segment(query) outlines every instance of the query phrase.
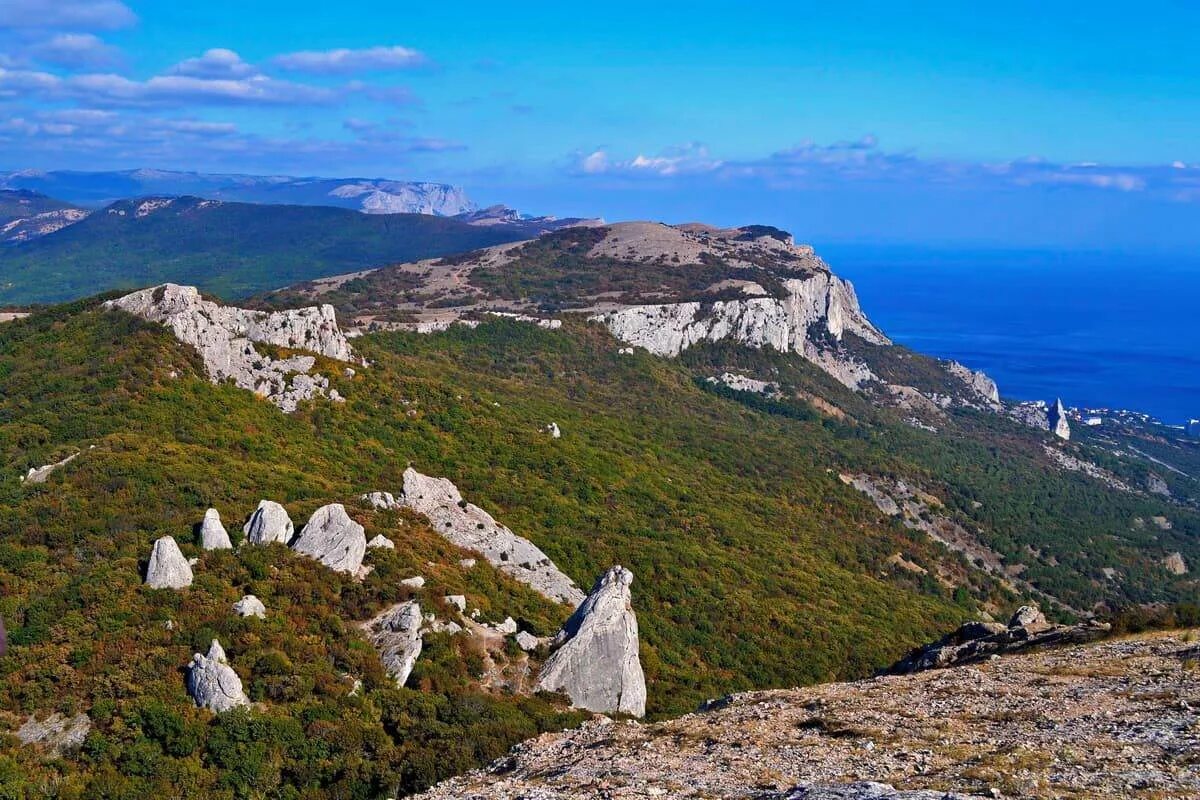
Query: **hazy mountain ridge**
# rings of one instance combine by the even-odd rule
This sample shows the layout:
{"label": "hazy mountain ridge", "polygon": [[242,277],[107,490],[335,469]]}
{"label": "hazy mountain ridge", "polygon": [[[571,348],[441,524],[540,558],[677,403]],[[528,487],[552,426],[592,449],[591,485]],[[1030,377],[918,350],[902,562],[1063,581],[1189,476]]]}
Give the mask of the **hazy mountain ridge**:
{"label": "hazy mountain ridge", "polygon": [[155,195],[172,196],[194,195],[209,199],[257,203],[332,206],[379,214],[410,213],[451,216],[472,212],[477,208],[462,188],[443,183],[359,178],[333,178],[201,173],[148,169],[102,172],[62,171],[23,171],[0,173],[0,187],[32,190],[75,203],[96,206],[127,198]]}

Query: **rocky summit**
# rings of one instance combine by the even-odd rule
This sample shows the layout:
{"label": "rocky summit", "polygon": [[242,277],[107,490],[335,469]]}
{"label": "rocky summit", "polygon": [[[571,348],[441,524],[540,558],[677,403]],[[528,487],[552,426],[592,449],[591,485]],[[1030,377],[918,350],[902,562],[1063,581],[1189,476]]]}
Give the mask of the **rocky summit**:
{"label": "rocky summit", "polygon": [[537,684],[540,689],[565,692],[577,707],[599,712],[627,714],[640,717],[645,714],[646,686],[639,655],[638,626],[631,599],[632,572],[619,566],[614,566],[598,579],[589,594],[552,642],[555,648],[541,669]]}
{"label": "rocky summit", "polygon": [[1194,635],[1153,635],[993,659],[971,666],[797,689],[741,693],[710,704],[710,709],[660,723],[615,722],[600,716],[575,730],[544,735],[522,744],[484,770],[451,780],[419,796],[423,800],[565,800],[583,797],[729,800],[958,798],[962,797],[1115,800],[1134,798],[1192,798],[1200,796],[1200,773],[1194,760],[1200,741],[1200,683],[1196,679],[1200,655]]}

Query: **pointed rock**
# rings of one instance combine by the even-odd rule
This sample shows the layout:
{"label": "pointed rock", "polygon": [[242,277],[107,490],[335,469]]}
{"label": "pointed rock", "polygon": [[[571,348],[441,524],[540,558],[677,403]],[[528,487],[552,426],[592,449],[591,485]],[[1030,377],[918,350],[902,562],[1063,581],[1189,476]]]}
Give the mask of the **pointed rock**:
{"label": "pointed rock", "polygon": [[210,709],[218,713],[249,704],[249,700],[244,693],[242,683],[238,675],[228,664],[226,654],[218,641],[214,639],[206,656],[195,652],[189,671],[187,684],[189,693],[198,707]]}
{"label": "pointed rock", "polygon": [[266,610],[264,604],[254,595],[245,595],[242,599],[235,603],[233,607],[236,613],[243,617],[254,616],[260,618],[266,618]]}
{"label": "pointed rock", "polygon": [[1069,441],[1071,433],[1066,411],[1062,403],[1061,399],[1057,399],[1055,404],[1048,412],[1048,421],[1050,429],[1056,437]]}
{"label": "pointed rock", "polygon": [[423,621],[419,604],[415,601],[408,601],[391,607],[364,625],[369,638],[378,651],[385,670],[396,682],[396,686],[404,686],[422,649],[423,644],[420,634]]}
{"label": "pointed rock", "polygon": [[283,506],[274,501],[262,500],[257,508],[243,528],[247,543],[254,545],[264,545],[274,542],[286,544],[291,540],[294,534],[293,523]]}
{"label": "pointed rock", "polygon": [[601,713],[619,712],[641,717],[645,714],[646,693],[645,680],[639,658],[638,624],[631,603],[632,572],[615,565],[598,579],[591,592],[554,639],[558,647],[543,665],[538,681],[538,689],[567,693],[575,706]]}
{"label": "pointed rock", "polygon": [[321,507],[312,515],[292,546],[298,552],[309,556],[337,571],[354,574],[361,568],[366,548],[365,529],[349,517],[342,504],[335,503]]}
{"label": "pointed rock", "polygon": [[428,477],[409,467],[404,474],[403,491],[396,499],[402,504],[428,517],[434,530],[458,547],[479,552],[495,567],[554,601],[577,606],[585,599],[583,593],[566,574],[560,571],[551,559],[531,542],[515,534],[482,509],[465,501],[455,485],[447,479]]}
{"label": "pointed rock", "polygon": [[200,530],[201,545],[204,550],[232,549],[232,543],[228,534],[221,521],[219,513],[215,508],[209,508],[206,512]]}
{"label": "pointed rock", "polygon": [[190,586],[193,581],[193,574],[188,561],[183,555],[175,539],[170,536],[163,536],[154,543],[147,570],[145,584],[153,588],[165,588],[180,589]]}

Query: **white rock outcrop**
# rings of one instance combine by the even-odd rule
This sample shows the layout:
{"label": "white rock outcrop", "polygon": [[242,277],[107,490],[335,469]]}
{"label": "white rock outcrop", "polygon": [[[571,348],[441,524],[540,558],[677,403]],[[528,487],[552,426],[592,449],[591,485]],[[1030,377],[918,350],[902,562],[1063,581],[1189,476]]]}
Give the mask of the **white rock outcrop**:
{"label": "white rock outcrop", "polygon": [[426,582],[423,576],[418,575],[400,580],[400,584],[406,588],[417,589],[423,588]]}
{"label": "white rock outcrop", "polygon": [[372,549],[395,549],[395,544],[389,539],[381,534],[378,534],[366,543],[367,548]]}
{"label": "white rock outcrop", "polygon": [[389,510],[401,507],[390,492],[376,491],[364,494],[359,498],[375,510]]}
{"label": "white rock outcrop", "polygon": [[624,713],[640,717],[645,713],[646,689],[644,676],[640,662],[638,626],[631,602],[632,572],[619,566],[614,566],[598,579],[591,592],[564,626],[553,642],[557,647],[543,665],[538,680],[538,689],[567,693],[575,706],[601,713]]}
{"label": "white rock outcrop", "polygon": [[1053,434],[1057,437],[1064,440],[1069,440],[1071,433],[1070,427],[1065,408],[1062,403],[1061,399],[1057,399],[1054,406],[1051,407],[1048,413],[1048,419],[1049,427]]}
{"label": "white rock outcrop", "polygon": [[244,595],[233,607],[234,611],[243,617],[248,617],[252,616],[260,618],[266,618],[266,608],[259,598],[254,595]]}
{"label": "white rock outcrop", "polygon": [[395,680],[397,686],[404,686],[423,647],[423,643],[420,634],[423,622],[420,606],[416,601],[407,601],[387,609],[363,626],[370,640],[377,650],[386,672]]}
{"label": "white rock outcrop", "polygon": [[280,503],[263,499],[243,528],[247,543],[253,545],[263,545],[278,542],[286,545],[294,536],[294,526],[290,516]]}
{"label": "white rock outcrop", "polygon": [[72,461],[79,456],[79,453],[74,453],[57,462],[30,469],[21,479],[23,483],[36,484],[44,483],[51,473]]}
{"label": "white rock outcrop", "polygon": [[779,387],[776,383],[759,380],[743,375],[727,372],[717,376],[711,376],[705,379],[711,385],[722,385],[732,390],[776,397],[780,396]]}
{"label": "white rock outcrop", "polygon": [[428,477],[409,467],[405,472],[403,490],[396,498],[400,503],[428,517],[433,528],[450,542],[461,548],[477,551],[492,565],[554,601],[576,606],[584,600],[584,594],[567,575],[560,571],[549,557],[531,542],[515,534],[482,509],[465,501],[455,485],[447,479]]}
{"label": "white rock outcrop", "polygon": [[962,381],[968,389],[972,393],[988,407],[994,409],[998,408],[1000,404],[1000,397],[998,387],[995,381],[983,372],[972,370],[959,362],[951,360],[943,362],[948,372]]}
{"label": "white rock outcrop", "polygon": [[248,705],[249,701],[244,693],[242,683],[238,675],[229,665],[224,651],[218,641],[214,639],[206,656],[195,652],[188,674],[187,683],[188,691],[198,707],[207,708],[220,714],[235,707]]}
{"label": "white rock outcrop", "polygon": [[314,558],[334,570],[355,575],[361,567],[366,548],[366,540],[364,528],[349,517],[343,505],[336,503],[320,507],[314,512],[291,546],[296,551]]}
{"label": "white rock outcrop", "polygon": [[856,388],[872,377],[869,368],[837,351],[836,345],[848,331],[875,345],[890,345],[890,340],[871,323],[862,312],[852,285],[826,271],[816,271],[810,274],[781,280],[786,295],[783,299],[768,297],[716,301],[711,303],[691,302],[637,305],[596,314],[590,318],[605,325],[615,337],[631,345],[642,347],[656,355],[674,357],[695,344],[732,339],[753,348],[771,347],[782,352],[795,352],[812,361],[842,382]]}
{"label": "white rock outcrop", "polygon": [[144,583],[152,588],[163,588],[180,589],[190,586],[193,581],[193,574],[189,562],[183,555],[175,539],[170,536],[164,536],[154,542]]}
{"label": "white rock outcrop", "polygon": [[230,380],[236,385],[268,398],[286,412],[294,411],[300,402],[329,394],[329,383],[325,376],[310,373],[315,363],[311,356],[296,356],[278,360],[257,352],[255,343],[311,352],[342,361],[352,359],[351,348],[337,324],[333,306],[326,305],[270,313],[220,305],[203,299],[196,288],[168,283],[139,291],[105,303],[105,308],[118,309],[169,327],[177,339],[196,348],[203,360],[207,374],[214,383]]}
{"label": "white rock outcrop", "polygon": [[205,550],[232,549],[232,543],[228,534],[221,521],[219,513],[215,508],[209,508],[206,512],[200,528],[201,547]]}
{"label": "white rock outcrop", "polygon": [[56,758],[77,751],[84,743],[91,728],[90,718],[86,714],[80,713],[69,718],[60,713],[53,713],[41,721],[31,715],[15,734],[22,744],[39,748],[49,758]]}

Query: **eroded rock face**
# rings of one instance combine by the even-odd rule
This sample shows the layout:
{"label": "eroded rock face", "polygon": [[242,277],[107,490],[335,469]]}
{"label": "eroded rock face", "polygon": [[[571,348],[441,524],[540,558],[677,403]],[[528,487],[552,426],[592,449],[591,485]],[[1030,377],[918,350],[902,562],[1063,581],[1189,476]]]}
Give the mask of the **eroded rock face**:
{"label": "eroded rock face", "polygon": [[221,713],[236,707],[248,705],[249,701],[244,693],[242,683],[238,675],[229,665],[224,651],[218,641],[214,638],[207,655],[194,654],[187,678],[187,687],[197,706]]}
{"label": "eroded rock face", "polygon": [[1021,606],[1007,625],[989,622],[968,622],[955,631],[928,645],[916,649],[886,670],[886,674],[905,674],[932,669],[975,663],[999,655],[1054,645],[1087,642],[1102,637],[1109,629],[1110,625],[1090,622],[1072,626],[1052,625],[1035,606]]}
{"label": "eroded rock face", "polygon": [[781,299],[768,296],[708,303],[692,302],[639,305],[594,315],[592,319],[605,325],[618,339],[661,356],[678,356],[682,351],[702,342],[731,339],[754,348],[771,347],[782,352],[795,352],[809,359],[844,383],[856,388],[872,377],[869,368],[838,352],[836,345],[848,331],[870,343],[882,345],[891,343],[863,314],[852,285],[826,271],[781,280],[786,296]]}
{"label": "eroded rock face", "polygon": [[215,383],[230,380],[236,385],[268,398],[286,412],[294,411],[300,402],[328,394],[328,379],[320,375],[309,375],[316,361],[308,355],[276,360],[257,351],[254,343],[312,352],[345,362],[353,358],[350,346],[338,327],[332,306],[327,305],[269,313],[219,305],[202,299],[198,289],[169,283],[136,292],[104,304],[107,309],[119,309],[170,328],[177,339],[196,348],[202,357],[209,378]]}
{"label": "eroded rock face", "polygon": [[479,507],[464,501],[456,486],[447,479],[429,477],[410,468],[405,471],[403,491],[396,498],[398,502],[428,517],[433,528],[456,546],[479,552],[494,566],[552,600],[576,606],[584,600],[584,594],[568,576],[561,572],[546,554],[529,541],[516,535]]}
{"label": "eroded rock face", "polygon": [[91,728],[91,722],[86,714],[81,713],[69,718],[59,713],[54,713],[40,721],[31,716],[17,731],[16,736],[24,745],[36,747],[41,750],[45,758],[56,758],[78,750],[83,744]]}
{"label": "eroded rock face", "polygon": [[1164,566],[1170,574],[1179,575],[1184,575],[1188,573],[1189,569],[1186,561],[1180,552],[1177,551],[1167,556],[1163,561]]}
{"label": "eroded rock face", "polygon": [[396,682],[397,686],[404,686],[422,649],[423,644],[420,634],[423,622],[420,606],[416,601],[406,601],[388,609],[364,625],[369,638],[378,651],[385,670]]}
{"label": "eroded rock face", "polygon": [[163,536],[154,543],[147,569],[145,584],[153,588],[165,588],[180,589],[190,586],[193,581],[193,574],[189,562],[183,555],[175,539],[170,536]]}
{"label": "eroded rock face", "polygon": [[975,371],[956,361],[943,362],[948,372],[963,381],[967,388],[972,393],[987,406],[994,409],[998,408],[1000,404],[1000,396],[996,382],[982,371]]}
{"label": "eroded rock face", "polygon": [[324,506],[315,511],[292,545],[293,549],[317,560],[334,570],[354,574],[361,568],[366,548],[365,529],[349,517],[343,505],[335,503]]}
{"label": "eroded rock face", "polygon": [[294,525],[283,506],[274,501],[262,500],[243,528],[247,543],[254,545],[262,545],[277,542],[287,545],[294,535]]}
{"label": "eroded rock face", "polygon": [[209,508],[206,512],[200,528],[201,545],[204,550],[231,549],[232,543],[228,534],[221,521],[219,513],[215,508]]}
{"label": "eroded rock face", "polygon": [[631,603],[632,572],[615,565],[598,579],[591,592],[554,639],[557,647],[543,665],[537,684],[539,689],[567,693],[575,706],[602,713],[624,713],[640,717],[645,714],[646,688],[639,657],[638,625]]}

